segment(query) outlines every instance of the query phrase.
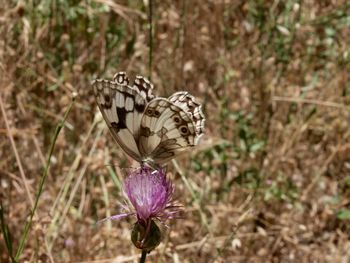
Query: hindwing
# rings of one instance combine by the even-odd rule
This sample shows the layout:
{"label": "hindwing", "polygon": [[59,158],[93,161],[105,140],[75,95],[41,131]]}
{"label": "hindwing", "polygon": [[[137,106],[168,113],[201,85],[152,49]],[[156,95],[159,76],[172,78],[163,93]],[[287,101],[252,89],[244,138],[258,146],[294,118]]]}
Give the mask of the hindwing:
{"label": "hindwing", "polygon": [[194,124],[189,115],[184,110],[167,99],[163,98],[156,98],[149,103],[146,108],[142,118],[141,123],[139,142],[139,150],[142,156],[146,156],[151,159],[156,163],[165,163],[183,151],[195,145],[196,132]]}
{"label": "hindwing", "polygon": [[188,113],[192,119],[195,125],[196,129],[196,135],[197,135],[196,139],[195,144],[197,144],[199,139],[203,134],[204,133],[205,117],[203,111],[202,113],[201,104],[197,102],[196,103],[195,97],[189,94],[189,93],[185,91],[175,92],[172,96],[171,95],[168,99],[176,105],[178,106]]}

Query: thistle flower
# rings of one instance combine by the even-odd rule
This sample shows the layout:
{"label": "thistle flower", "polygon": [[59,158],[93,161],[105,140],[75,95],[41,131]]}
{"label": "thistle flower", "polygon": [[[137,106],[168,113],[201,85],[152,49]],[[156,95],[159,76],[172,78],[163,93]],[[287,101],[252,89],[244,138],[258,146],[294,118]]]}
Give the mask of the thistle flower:
{"label": "thistle flower", "polygon": [[103,220],[118,220],[125,217],[135,215],[137,220],[132,231],[131,238],[135,246],[148,252],[158,246],[161,240],[161,234],[159,229],[154,220],[160,221],[162,224],[166,225],[166,221],[169,219],[177,218],[180,211],[180,206],[175,204],[172,199],[174,188],[170,181],[166,180],[166,173],[162,170],[154,170],[148,167],[144,166],[128,175],[124,182],[123,189],[125,194],[132,206],[123,206],[128,212],[112,216]]}

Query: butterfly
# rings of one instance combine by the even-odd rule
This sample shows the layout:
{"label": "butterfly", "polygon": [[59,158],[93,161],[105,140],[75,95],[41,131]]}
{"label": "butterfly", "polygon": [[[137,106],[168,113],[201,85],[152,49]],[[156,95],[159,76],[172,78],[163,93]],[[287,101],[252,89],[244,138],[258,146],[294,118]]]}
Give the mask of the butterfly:
{"label": "butterfly", "polygon": [[159,167],[185,151],[190,149],[197,145],[200,137],[204,134],[205,117],[201,109],[201,105],[197,102],[194,97],[185,91],[176,92],[168,98],[157,97],[152,94],[153,86],[149,80],[141,76],[136,76],[133,84],[129,86],[129,80],[125,72],[120,72],[114,75],[113,80],[96,79],[92,81],[92,85],[97,104],[108,126],[113,138],[127,154],[135,160],[142,164],[147,164],[153,167]]}

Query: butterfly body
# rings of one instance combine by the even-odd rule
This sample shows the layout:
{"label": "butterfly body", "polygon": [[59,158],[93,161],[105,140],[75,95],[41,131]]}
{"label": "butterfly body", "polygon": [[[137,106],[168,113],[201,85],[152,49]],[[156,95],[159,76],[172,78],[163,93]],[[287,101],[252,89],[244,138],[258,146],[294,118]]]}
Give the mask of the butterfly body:
{"label": "butterfly body", "polygon": [[113,137],[121,147],[130,157],[143,164],[148,164],[152,166],[162,165],[181,153],[189,149],[197,144],[204,131],[204,124],[205,120],[204,115],[201,110],[201,105],[195,101],[194,97],[186,92],[178,92],[167,98],[156,97],[152,94],[153,86],[147,79],[141,76],[137,76],[132,86],[131,86],[125,72],[118,72],[112,81],[100,79],[93,80],[92,84],[96,101]]}

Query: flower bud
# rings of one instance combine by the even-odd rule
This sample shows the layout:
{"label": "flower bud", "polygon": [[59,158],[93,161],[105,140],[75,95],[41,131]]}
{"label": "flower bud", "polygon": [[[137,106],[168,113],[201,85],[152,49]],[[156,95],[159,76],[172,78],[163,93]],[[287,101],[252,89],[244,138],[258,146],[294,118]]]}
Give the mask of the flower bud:
{"label": "flower bud", "polygon": [[134,245],[138,248],[143,250],[147,252],[151,251],[159,245],[161,241],[161,232],[159,228],[156,223],[152,220],[150,222],[149,230],[147,232],[147,226],[144,225],[139,222],[136,222],[131,233],[131,239]]}

